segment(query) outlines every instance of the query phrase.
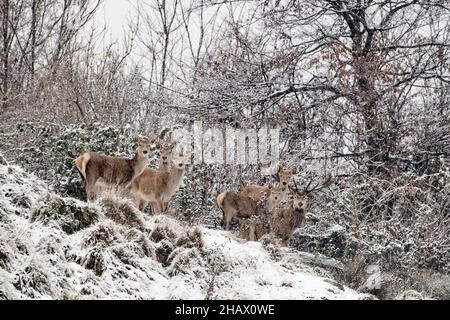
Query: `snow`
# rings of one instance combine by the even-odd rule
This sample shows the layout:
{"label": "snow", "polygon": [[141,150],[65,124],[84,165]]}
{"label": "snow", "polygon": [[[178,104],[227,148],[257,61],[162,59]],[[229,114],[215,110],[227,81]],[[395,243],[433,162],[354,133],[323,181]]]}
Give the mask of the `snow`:
{"label": "snow", "polygon": [[[300,253],[290,248],[278,248],[277,258],[260,242],[246,242],[225,231],[212,229],[202,226],[188,226],[168,216],[144,216],[132,207],[127,207],[126,200],[114,199],[124,208],[145,222],[142,228],[121,222],[106,212],[101,201],[91,205],[71,198],[63,198],[50,192],[43,181],[17,167],[0,165],[0,299],[241,299],[358,299],[364,296],[321,275],[325,271],[307,264]],[[62,230],[60,223],[71,217],[78,217],[72,212],[61,218],[55,213],[48,221],[48,215],[32,220],[31,215],[39,215],[39,208],[55,206],[55,202],[66,209],[78,208],[86,215],[95,213],[95,219],[86,220],[82,228],[70,234]]]}

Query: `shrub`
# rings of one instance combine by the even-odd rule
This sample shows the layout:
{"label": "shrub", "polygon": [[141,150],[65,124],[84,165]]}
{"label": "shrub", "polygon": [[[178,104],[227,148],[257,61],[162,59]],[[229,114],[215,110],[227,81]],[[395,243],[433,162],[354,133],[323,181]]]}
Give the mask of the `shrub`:
{"label": "shrub", "polygon": [[31,213],[31,222],[41,222],[45,224],[56,224],[66,233],[71,234],[91,225],[99,220],[99,209],[80,201],[69,198],[63,198],[54,194],[48,193],[44,198],[40,199]]}
{"label": "shrub", "polygon": [[111,246],[118,238],[117,233],[112,226],[105,224],[99,224],[83,238],[82,243],[83,247],[93,247],[99,245],[106,247]]}
{"label": "shrub", "polygon": [[112,220],[120,224],[125,225],[143,230],[144,228],[144,222],[142,214],[130,201],[112,196],[108,196],[102,197],[97,201],[103,209],[104,208],[105,215]]}
{"label": "shrub", "polygon": [[50,279],[47,273],[39,266],[35,262],[31,262],[16,272],[15,277],[14,285],[16,289],[23,293],[31,298],[37,298],[41,295],[45,295],[52,296],[52,287]]}

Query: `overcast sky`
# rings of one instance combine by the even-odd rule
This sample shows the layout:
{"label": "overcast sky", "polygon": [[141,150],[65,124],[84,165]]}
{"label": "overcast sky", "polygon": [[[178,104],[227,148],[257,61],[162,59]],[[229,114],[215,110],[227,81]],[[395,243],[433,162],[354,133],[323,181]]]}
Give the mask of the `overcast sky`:
{"label": "overcast sky", "polygon": [[124,33],[124,28],[127,24],[127,17],[132,13],[134,9],[131,1],[127,0],[104,0],[95,17],[95,24],[100,28],[106,25],[113,40],[119,40],[123,37]]}

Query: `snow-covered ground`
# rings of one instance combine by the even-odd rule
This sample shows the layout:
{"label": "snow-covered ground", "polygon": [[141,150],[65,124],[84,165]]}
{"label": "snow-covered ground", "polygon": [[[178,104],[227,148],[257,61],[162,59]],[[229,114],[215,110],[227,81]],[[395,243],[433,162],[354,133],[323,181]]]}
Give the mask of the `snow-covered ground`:
{"label": "snow-covered ground", "polygon": [[364,296],[325,277],[326,271],[306,264],[295,250],[279,247],[272,243],[246,242],[238,239],[231,233],[199,226],[188,226],[168,216],[144,216],[127,202],[110,196],[91,204],[70,198],[63,198],[48,191],[43,181],[17,167],[0,165],[0,299],[220,299],[357,299]]}

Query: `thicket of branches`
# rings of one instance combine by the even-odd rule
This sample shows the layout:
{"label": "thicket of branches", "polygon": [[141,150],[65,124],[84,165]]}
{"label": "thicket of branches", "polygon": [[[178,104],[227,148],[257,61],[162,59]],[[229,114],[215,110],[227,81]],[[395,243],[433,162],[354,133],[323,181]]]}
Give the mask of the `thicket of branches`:
{"label": "thicket of branches", "polygon": [[[355,229],[368,230],[373,226],[399,240],[416,226],[411,220],[423,221],[421,233],[412,232],[414,240],[422,243],[415,252],[447,261],[450,249],[448,239],[450,208],[448,175],[450,156],[450,8],[441,0],[276,0],[254,1],[178,0],[141,0],[136,2],[134,19],[129,22],[127,36],[119,43],[105,42],[105,31],[91,22],[102,1],[3,0],[0,10],[0,73],[1,117],[0,146],[9,160],[18,160],[21,148],[35,138],[33,131],[16,129],[19,122],[38,122],[44,126],[82,125],[104,124],[126,129],[133,134],[148,134],[200,119],[207,125],[227,125],[239,128],[258,128],[264,125],[281,128],[281,141],[287,144],[281,155],[281,165],[298,168],[297,180],[300,186],[309,178],[318,178],[328,171],[337,176],[337,183],[322,197],[314,198],[311,210],[323,220],[341,222],[353,234]],[[257,167],[197,166],[191,169],[178,197],[178,208],[190,217],[215,215],[214,198],[219,189],[239,189],[245,183],[263,181]],[[384,242],[368,231],[362,237],[367,243]],[[440,263],[421,264],[448,272]],[[45,157],[45,151],[38,155],[24,151],[21,156]],[[425,250],[431,242],[439,249]]]}

